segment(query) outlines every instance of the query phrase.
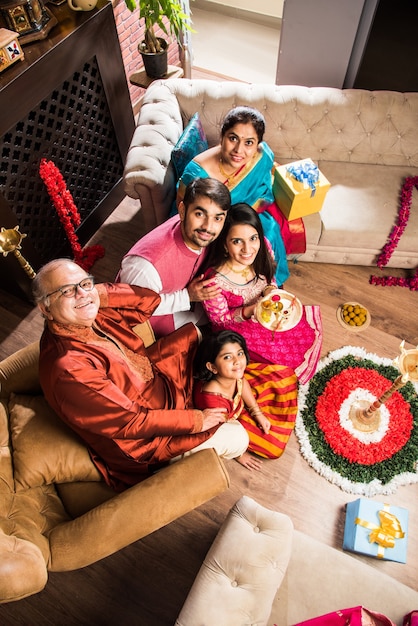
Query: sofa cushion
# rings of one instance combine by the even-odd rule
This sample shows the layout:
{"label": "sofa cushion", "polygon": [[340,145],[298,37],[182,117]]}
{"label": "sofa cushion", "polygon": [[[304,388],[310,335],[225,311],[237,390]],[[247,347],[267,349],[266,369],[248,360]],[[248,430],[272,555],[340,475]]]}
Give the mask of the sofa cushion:
{"label": "sofa cushion", "polygon": [[96,481],[101,480],[101,476],[91,460],[88,450],[80,440],[57,416],[47,403],[43,396],[35,396],[11,394],[9,405],[10,427],[12,441],[15,487],[17,491],[46,484],[76,481]]}
{"label": "sofa cushion", "polygon": [[40,592],[46,585],[48,576],[45,561],[41,552],[37,546],[31,542],[16,536],[10,536],[0,531],[0,546],[2,566],[0,573],[0,597],[2,601],[5,597],[9,601],[16,601],[34,593]]}
{"label": "sofa cushion", "polygon": [[39,340],[26,346],[2,360],[0,364],[0,397],[9,397],[9,393],[24,393],[41,394],[41,387],[39,381]]}
{"label": "sofa cushion", "polygon": [[204,151],[208,148],[208,144],[204,130],[198,113],[195,113],[190,120],[173,149],[171,155],[171,161],[175,171],[177,181],[181,176],[186,166],[196,155]]}
{"label": "sofa cushion", "polygon": [[0,401],[0,494],[12,492],[14,488],[13,475],[13,470],[10,447],[9,422],[6,402]]}
{"label": "sofa cushion", "polygon": [[293,525],[289,517],[266,508],[247,496],[242,496],[231,510],[221,527],[199,571],[175,624],[179,626],[213,625],[266,624],[276,592],[285,574],[291,553]]}
{"label": "sofa cushion", "polygon": [[[409,176],[418,176],[418,168],[414,167],[406,168],[402,166],[372,165],[351,163],[323,161],[318,164],[321,170],[331,183],[331,187],[325,199],[321,212],[323,227],[321,246],[340,246],[342,255],[345,248],[369,249],[372,241],[374,247],[380,250],[384,246],[397,219],[400,203],[401,186],[399,182]],[[418,194],[414,193],[409,222],[399,242],[398,252],[415,250],[418,237]]]}

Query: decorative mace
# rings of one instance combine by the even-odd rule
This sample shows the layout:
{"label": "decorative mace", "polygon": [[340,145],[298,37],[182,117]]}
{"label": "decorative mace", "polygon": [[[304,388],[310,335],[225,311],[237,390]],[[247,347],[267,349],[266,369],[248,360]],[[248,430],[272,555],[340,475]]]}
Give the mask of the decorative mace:
{"label": "decorative mace", "polygon": [[30,279],[34,279],[36,275],[35,271],[24,257],[20,253],[22,239],[28,235],[19,232],[19,225],[14,228],[12,229],[6,229],[2,226],[0,233],[0,252],[6,257],[8,253],[12,252],[27,275]]}
{"label": "decorative mace", "polygon": [[360,400],[355,402],[350,409],[350,417],[356,429],[365,432],[373,432],[378,429],[381,417],[380,412],[380,408],[391,396],[396,391],[402,387],[409,381],[418,382],[418,346],[414,349],[408,350],[404,350],[405,340],[400,343],[400,356],[396,357],[393,363],[399,369],[401,373],[395,380],[389,389],[379,398],[370,404],[365,400]]}

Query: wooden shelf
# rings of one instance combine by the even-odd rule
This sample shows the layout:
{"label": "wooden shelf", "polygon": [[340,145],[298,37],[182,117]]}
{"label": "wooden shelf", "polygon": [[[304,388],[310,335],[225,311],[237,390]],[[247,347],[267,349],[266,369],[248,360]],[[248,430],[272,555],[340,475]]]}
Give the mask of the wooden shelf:
{"label": "wooden shelf", "polygon": [[[147,89],[151,83],[159,79],[152,78],[147,75],[145,70],[143,70],[132,74],[129,78],[130,82],[134,85]],[[172,78],[182,78],[184,73],[182,68],[177,66],[168,65],[168,70],[166,76],[163,77],[162,80],[166,80]]]}

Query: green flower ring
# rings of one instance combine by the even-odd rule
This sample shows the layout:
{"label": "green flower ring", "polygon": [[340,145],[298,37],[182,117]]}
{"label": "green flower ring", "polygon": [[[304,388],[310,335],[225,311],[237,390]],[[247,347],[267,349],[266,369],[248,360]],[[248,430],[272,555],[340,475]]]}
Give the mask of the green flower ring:
{"label": "green flower ring", "polygon": [[377,495],[394,493],[399,486],[418,482],[418,385],[409,382],[394,393],[380,408],[381,419],[378,429],[372,433],[361,432],[355,429],[349,417],[349,409],[354,401],[365,400],[371,403],[382,395],[399,375],[399,371],[391,361],[366,352],[362,348],[347,346],[331,353],[318,364],[317,372],[309,382],[299,388],[299,409],[295,427],[295,431],[302,455],[318,473],[347,492],[370,497]]}

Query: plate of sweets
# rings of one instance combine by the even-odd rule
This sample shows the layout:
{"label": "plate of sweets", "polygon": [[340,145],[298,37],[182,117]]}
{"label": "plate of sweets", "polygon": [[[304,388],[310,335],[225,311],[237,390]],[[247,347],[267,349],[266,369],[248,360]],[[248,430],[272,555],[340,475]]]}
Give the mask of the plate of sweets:
{"label": "plate of sweets", "polygon": [[337,310],[337,318],[339,322],[343,327],[352,332],[358,332],[365,329],[370,325],[371,317],[368,309],[358,302],[348,302],[339,306]]}
{"label": "plate of sweets", "polygon": [[298,324],[302,317],[303,311],[303,305],[297,297],[289,292],[281,289],[274,289],[266,296],[261,298],[258,302],[255,311],[255,317],[260,324],[266,328],[274,332],[281,332],[289,330],[293,328]]}

